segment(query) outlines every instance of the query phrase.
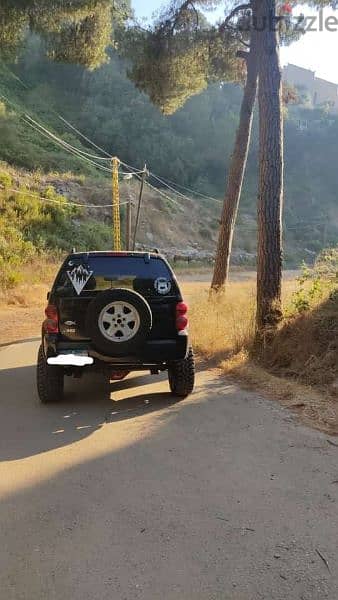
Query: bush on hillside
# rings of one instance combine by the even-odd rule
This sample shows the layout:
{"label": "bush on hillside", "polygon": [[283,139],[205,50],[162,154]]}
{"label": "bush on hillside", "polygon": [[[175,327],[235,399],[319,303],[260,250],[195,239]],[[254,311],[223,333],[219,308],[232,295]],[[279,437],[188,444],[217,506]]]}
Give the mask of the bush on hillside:
{"label": "bush on hillside", "polygon": [[0,219],[0,285],[2,289],[7,289],[13,287],[20,282],[20,276],[19,267],[33,257],[36,251],[34,245],[30,242],[24,240],[23,236],[15,226],[11,225],[2,217]]}
{"label": "bush on hillside", "polygon": [[275,374],[291,377],[302,383],[310,385],[328,386],[336,381],[338,376],[338,247],[324,250],[318,257],[312,269],[305,268],[303,274],[299,279],[299,289],[294,293],[293,304],[297,312],[288,317],[272,341],[264,350],[262,358],[264,365]]}
{"label": "bush on hillside", "polygon": [[304,265],[301,276],[298,279],[299,286],[293,296],[292,307],[299,313],[305,312],[311,309],[312,306],[338,285],[338,247],[333,248],[324,249],[318,256],[312,269]]}
{"label": "bush on hillside", "polygon": [[59,255],[71,250],[74,246],[79,250],[108,249],[111,243],[111,228],[104,224],[87,218],[84,210],[70,204],[65,197],[58,195],[52,187],[48,188],[41,193],[35,190],[28,190],[23,186],[18,187],[18,193],[12,191],[12,177],[4,170],[0,175],[0,287],[5,290],[15,286],[20,280],[20,274],[22,269],[32,258],[40,255],[45,257]]}

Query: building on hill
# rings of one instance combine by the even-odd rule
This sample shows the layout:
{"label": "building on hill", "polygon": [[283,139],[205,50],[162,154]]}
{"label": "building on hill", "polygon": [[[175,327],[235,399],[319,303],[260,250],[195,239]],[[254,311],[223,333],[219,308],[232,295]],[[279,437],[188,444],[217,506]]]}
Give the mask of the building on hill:
{"label": "building on hill", "polygon": [[328,104],[332,112],[338,113],[338,85],[315,76],[315,72],[292,64],[287,64],[283,69],[283,81],[295,87],[304,87],[310,94],[313,106]]}

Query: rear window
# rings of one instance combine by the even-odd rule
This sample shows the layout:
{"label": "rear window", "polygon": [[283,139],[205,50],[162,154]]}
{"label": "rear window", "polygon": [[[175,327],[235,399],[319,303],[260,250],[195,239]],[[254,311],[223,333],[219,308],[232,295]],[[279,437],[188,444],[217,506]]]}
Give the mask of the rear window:
{"label": "rear window", "polygon": [[70,295],[88,294],[114,288],[121,287],[134,290],[146,296],[165,296],[176,295],[178,291],[176,282],[171,271],[165,262],[160,258],[151,257],[149,261],[145,260],[143,256],[138,257],[94,256],[70,258],[63,267],[56,281],[55,290],[60,292],[60,288],[69,291]]}

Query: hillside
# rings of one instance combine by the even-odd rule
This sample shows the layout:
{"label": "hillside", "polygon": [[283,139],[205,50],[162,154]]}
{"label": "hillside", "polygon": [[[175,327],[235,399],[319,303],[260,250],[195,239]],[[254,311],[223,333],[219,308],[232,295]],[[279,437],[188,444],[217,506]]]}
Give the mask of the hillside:
{"label": "hillside", "polygon": [[[48,184],[67,197],[86,203],[110,203],[110,179],[90,163],[69,153],[27,124],[26,113],[41,122],[63,139],[84,151],[97,153],[59,118],[59,114],[112,155],[117,155],[133,167],[142,168],[145,162],[153,173],[172,182],[178,194],[164,186],[151,175],[148,181],[177,202],[168,200],[146,187],[139,238],[141,244],[159,247],[171,253],[193,254],[196,248],[204,257],[214,250],[228,163],[238,120],[241,88],[233,85],[212,85],[204,92],[188,101],[184,107],[171,117],[164,117],[129,80],[126,66],[112,54],[110,62],[93,72],[79,66],[58,64],[48,61],[42,53],[39,38],[30,35],[26,44],[26,49],[15,65],[0,65],[0,158],[12,167],[39,174],[42,194]],[[324,109],[309,109],[301,98],[300,104],[286,108],[285,139],[285,256],[287,265],[297,267],[303,259],[310,263],[323,247],[335,244],[338,236],[337,178],[335,160],[338,150],[338,119],[327,115]],[[253,265],[255,261],[256,174],[258,137],[255,123],[234,244],[234,262]],[[137,197],[138,185],[135,181],[130,183],[121,182],[121,202],[125,201],[129,194]],[[98,210],[87,210],[86,215],[95,220]],[[110,213],[108,209],[102,213],[109,229]],[[305,130],[299,124],[304,121],[308,124]],[[19,179],[29,177],[21,172]]]}
{"label": "hillside", "polygon": [[[79,250],[108,249],[112,247],[112,209],[108,206],[112,201],[110,180],[65,174],[33,172],[11,167],[4,162],[0,162],[0,287],[11,287],[20,281],[27,265],[40,260],[44,263],[57,260],[74,246]],[[179,204],[169,190],[165,197],[159,196],[155,189],[145,188],[137,238],[137,248],[159,248],[172,260],[176,255],[204,262],[211,258],[216,241],[217,223],[215,217],[211,216],[205,203],[187,199]],[[121,181],[120,188],[122,240],[125,240],[125,204],[130,197],[132,203],[132,228],[134,228],[139,189],[139,181]],[[247,257],[236,251],[234,257],[236,262],[247,261]],[[71,203],[82,204],[84,208],[75,206]]]}

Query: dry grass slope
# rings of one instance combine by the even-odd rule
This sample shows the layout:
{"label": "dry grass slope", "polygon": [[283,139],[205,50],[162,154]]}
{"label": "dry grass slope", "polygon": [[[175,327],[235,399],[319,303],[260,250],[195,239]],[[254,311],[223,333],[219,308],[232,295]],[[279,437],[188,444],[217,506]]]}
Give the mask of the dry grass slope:
{"label": "dry grass slope", "polygon": [[263,356],[264,364],[274,373],[291,378],[308,385],[315,385],[327,389],[337,380],[338,374],[338,295],[337,291],[331,293],[327,298],[312,310],[288,319],[275,337],[267,352]]}
{"label": "dry grass slope", "polygon": [[[270,342],[258,356],[253,344],[254,333],[255,299],[254,281],[231,283],[220,296],[210,296],[207,289],[194,290],[190,297],[190,308],[191,329],[194,346],[201,356],[220,366],[226,375],[240,381],[242,385],[252,388],[260,389],[272,398],[277,399],[286,407],[297,412],[304,423],[331,434],[338,434],[338,405],[336,395],[338,391],[338,293],[326,291],[326,296],[309,310],[301,314],[294,314],[286,319],[271,343]],[[291,300],[298,285],[297,280],[284,282],[284,310],[290,313]]]}
{"label": "dry grass slope", "polygon": [[[243,351],[248,352],[252,345],[255,329],[255,304],[256,300],[255,279],[246,281],[234,281],[229,283],[224,291],[218,294],[210,294],[208,284],[201,285],[197,288],[185,283],[185,290],[188,294],[190,309],[191,332],[195,349],[206,358],[221,359],[229,358]],[[283,304],[285,308],[289,305],[297,284],[294,279],[284,281],[283,292]]]}

